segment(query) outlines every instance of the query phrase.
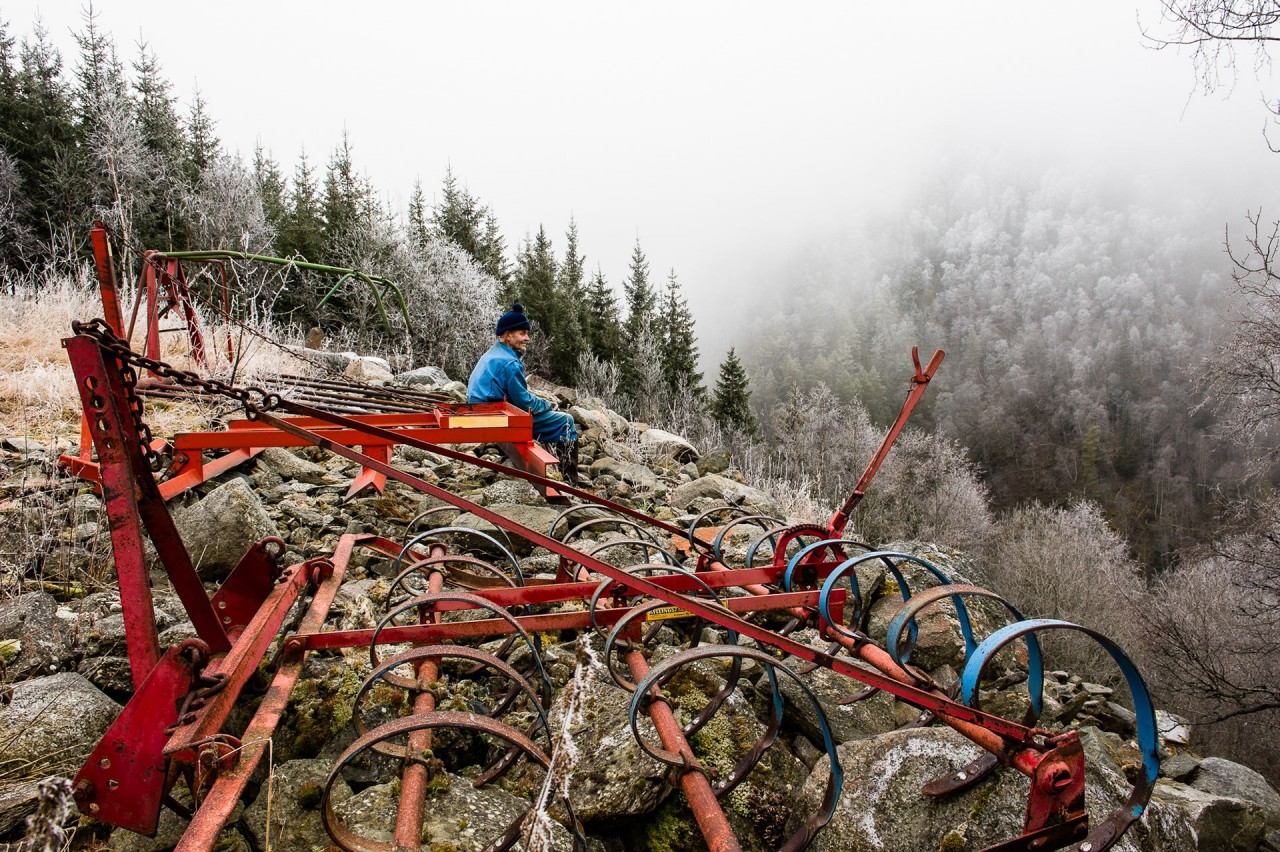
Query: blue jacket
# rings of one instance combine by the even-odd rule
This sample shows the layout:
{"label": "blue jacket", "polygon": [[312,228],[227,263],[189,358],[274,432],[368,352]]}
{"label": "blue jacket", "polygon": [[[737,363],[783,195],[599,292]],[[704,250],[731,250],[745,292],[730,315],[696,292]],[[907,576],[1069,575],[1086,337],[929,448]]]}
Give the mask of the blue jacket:
{"label": "blue jacket", "polygon": [[551,410],[552,404],[530,393],[528,389],[521,357],[512,349],[499,340],[479,359],[468,380],[468,403],[491,402],[505,400],[517,407],[535,415]]}

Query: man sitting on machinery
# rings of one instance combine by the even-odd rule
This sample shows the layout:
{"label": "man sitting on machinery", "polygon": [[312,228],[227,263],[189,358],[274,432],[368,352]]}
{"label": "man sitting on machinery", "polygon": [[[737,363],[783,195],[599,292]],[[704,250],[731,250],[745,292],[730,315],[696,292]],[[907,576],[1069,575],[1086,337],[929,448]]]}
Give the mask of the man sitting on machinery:
{"label": "man sitting on machinery", "polygon": [[495,330],[498,340],[480,359],[470,375],[468,386],[468,403],[492,402],[504,400],[533,415],[533,437],[548,447],[556,456],[565,479],[571,484],[577,485],[578,435],[573,418],[570,414],[553,410],[553,404],[534,395],[528,390],[522,358],[529,343],[531,324],[521,304],[516,303],[498,319]]}

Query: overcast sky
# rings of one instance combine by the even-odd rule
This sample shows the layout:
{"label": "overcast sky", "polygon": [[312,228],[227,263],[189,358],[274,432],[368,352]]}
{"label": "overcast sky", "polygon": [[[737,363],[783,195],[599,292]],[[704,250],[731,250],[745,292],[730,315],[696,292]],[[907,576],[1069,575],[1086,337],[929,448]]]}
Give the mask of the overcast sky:
{"label": "overcast sky", "polygon": [[[1026,159],[1039,168],[1118,169],[1221,209],[1224,220],[1268,202],[1280,156],[1266,153],[1258,83],[1242,78],[1230,98],[1195,94],[1189,57],[1143,46],[1137,20],[1158,24],[1156,1],[835,3],[385,3],[102,0],[95,7],[127,62],[141,37],[152,44],[184,107],[198,83],[225,145],[248,157],[259,139],[290,172],[301,148],[322,164],[346,127],[359,165],[394,206],[403,207],[416,178],[434,192],[447,165],[496,213],[511,246],[544,223],[560,250],[569,215],[576,216],[587,261],[619,285],[637,235],[660,282],[674,266],[689,295],[705,342],[724,339],[713,327],[726,297],[804,237],[898,204],[949,164],[969,158]],[[76,2],[7,2],[0,13],[21,38],[39,13],[71,69],[82,15]]]}

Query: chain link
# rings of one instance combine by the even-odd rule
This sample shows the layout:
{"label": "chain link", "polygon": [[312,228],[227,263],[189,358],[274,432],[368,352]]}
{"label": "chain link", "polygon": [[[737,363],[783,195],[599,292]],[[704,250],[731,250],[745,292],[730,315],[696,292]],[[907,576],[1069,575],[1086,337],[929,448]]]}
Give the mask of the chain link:
{"label": "chain link", "polygon": [[258,415],[277,406],[281,400],[279,394],[256,387],[238,387],[213,379],[205,378],[194,372],[178,369],[165,362],[150,358],[133,351],[126,342],[115,334],[105,320],[99,318],[86,322],[72,321],[73,333],[93,339],[103,351],[116,360],[124,387],[128,409],[133,421],[141,451],[153,471],[160,471],[166,466],[164,461],[152,447],[153,436],[144,418],[141,398],[137,395],[138,369],[144,369],[181,387],[198,389],[207,394],[229,398],[239,403],[250,420],[256,420]]}

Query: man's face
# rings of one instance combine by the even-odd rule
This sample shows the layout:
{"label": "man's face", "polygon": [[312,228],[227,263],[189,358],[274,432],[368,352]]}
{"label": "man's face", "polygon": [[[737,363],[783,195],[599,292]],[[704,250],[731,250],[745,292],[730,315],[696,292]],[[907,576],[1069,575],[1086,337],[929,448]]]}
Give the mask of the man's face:
{"label": "man's face", "polygon": [[500,338],[503,343],[519,354],[523,355],[527,347],[530,337],[529,329],[518,329],[505,332]]}

